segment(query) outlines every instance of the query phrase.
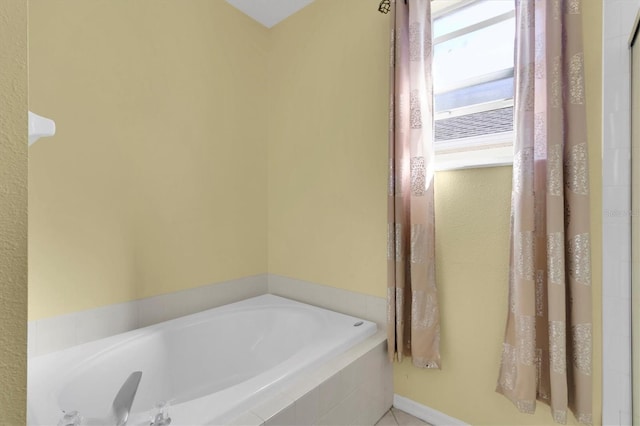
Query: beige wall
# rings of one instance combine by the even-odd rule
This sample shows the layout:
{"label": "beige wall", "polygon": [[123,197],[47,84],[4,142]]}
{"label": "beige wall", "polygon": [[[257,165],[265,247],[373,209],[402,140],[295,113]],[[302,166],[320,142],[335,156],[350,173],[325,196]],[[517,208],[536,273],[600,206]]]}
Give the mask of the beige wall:
{"label": "beige wall", "polygon": [[26,1],[0,0],[0,112],[0,201],[0,424],[13,425],[26,424],[26,371],[27,265],[27,5]]}
{"label": "beige wall", "polygon": [[[387,125],[388,17],[378,13],[372,1],[319,0],[271,31],[270,97],[274,105],[269,136],[269,272],[378,296],[385,295]],[[439,172],[436,177],[436,195],[438,271],[442,318],[442,371],[418,370],[406,362],[395,367],[395,392],[472,424],[552,424],[549,408],[542,404],[535,415],[521,415],[511,403],[494,391],[498,371],[503,330],[506,318],[511,167]],[[594,329],[594,420],[601,417],[601,93],[601,2],[584,2],[586,75],[589,107],[589,139],[591,160]]]}
{"label": "beige wall", "polygon": [[386,141],[388,116],[386,106],[388,99],[388,17],[376,12],[376,5],[364,0],[319,0],[271,30],[271,53],[269,59],[270,97],[272,103],[269,139],[268,251],[270,272],[354,291],[381,296],[386,296],[386,171],[388,167]]}
{"label": "beige wall", "polygon": [[167,0],[31,0],[29,11],[30,82],[29,99],[30,110],[55,119],[58,131],[54,138],[43,139],[29,149],[29,315],[32,320],[266,272],[266,87],[267,30],[223,1],[193,0],[179,2]]}

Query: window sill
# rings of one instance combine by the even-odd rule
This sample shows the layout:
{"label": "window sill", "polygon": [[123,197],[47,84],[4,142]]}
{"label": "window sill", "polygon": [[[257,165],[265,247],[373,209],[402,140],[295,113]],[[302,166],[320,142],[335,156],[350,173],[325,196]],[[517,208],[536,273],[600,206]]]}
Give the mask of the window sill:
{"label": "window sill", "polygon": [[442,171],[475,168],[504,166],[513,164],[513,132],[509,132],[501,134],[491,135],[475,138],[469,138],[452,141],[442,142],[436,145],[435,171]]}

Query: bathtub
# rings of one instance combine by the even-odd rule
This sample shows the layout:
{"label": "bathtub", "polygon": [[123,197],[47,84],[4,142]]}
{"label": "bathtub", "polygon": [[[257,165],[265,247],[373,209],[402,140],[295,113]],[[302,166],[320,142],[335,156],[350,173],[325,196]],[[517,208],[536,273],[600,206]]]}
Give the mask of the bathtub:
{"label": "bathtub", "polygon": [[27,421],[29,425],[56,425],[65,412],[77,411],[89,425],[106,416],[118,391],[131,372],[143,371],[142,377],[127,425],[148,425],[157,413],[159,404],[168,403],[166,407],[173,425],[227,424],[261,400],[275,393],[298,375],[316,368],[320,364],[364,340],[377,331],[374,323],[272,295],[264,295],[234,303],[30,359],[28,369]]}

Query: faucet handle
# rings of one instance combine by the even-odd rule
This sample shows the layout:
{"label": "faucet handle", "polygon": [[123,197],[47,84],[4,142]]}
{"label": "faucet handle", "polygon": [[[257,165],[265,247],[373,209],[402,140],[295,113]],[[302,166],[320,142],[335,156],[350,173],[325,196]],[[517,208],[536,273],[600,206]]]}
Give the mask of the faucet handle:
{"label": "faucet handle", "polygon": [[63,411],[64,415],[60,421],[58,422],[57,426],[82,426],[84,419],[77,411],[65,412]]}
{"label": "faucet handle", "polygon": [[169,406],[169,402],[165,401],[160,401],[156,406],[157,412],[150,424],[150,426],[166,426],[170,425],[172,420],[169,416],[168,411]]}

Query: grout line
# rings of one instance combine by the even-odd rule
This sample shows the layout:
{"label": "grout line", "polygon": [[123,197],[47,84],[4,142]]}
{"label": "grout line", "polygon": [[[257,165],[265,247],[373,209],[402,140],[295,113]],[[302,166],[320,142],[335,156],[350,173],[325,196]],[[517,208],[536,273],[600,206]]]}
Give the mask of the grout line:
{"label": "grout line", "polygon": [[389,412],[390,412],[395,422],[395,425],[399,426],[399,423],[395,415],[393,407],[391,408],[390,408]]}

